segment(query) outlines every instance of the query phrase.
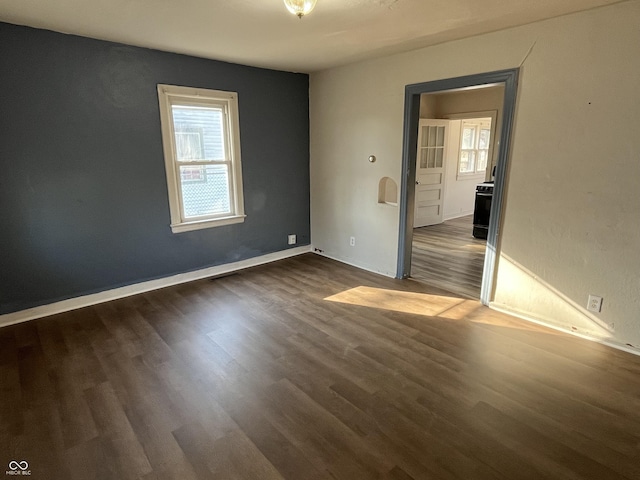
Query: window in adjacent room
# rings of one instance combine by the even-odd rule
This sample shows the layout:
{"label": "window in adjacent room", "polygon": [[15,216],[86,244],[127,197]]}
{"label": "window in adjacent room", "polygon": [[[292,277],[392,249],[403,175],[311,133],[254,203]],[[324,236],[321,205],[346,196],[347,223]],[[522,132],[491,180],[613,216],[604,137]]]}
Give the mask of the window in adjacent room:
{"label": "window in adjacent room", "polygon": [[158,90],[166,173],[168,186],[172,231],[175,233],[236,223],[244,221],[238,105],[237,93],[230,92],[159,84]]}
{"label": "window in adjacent room", "polygon": [[478,118],[474,119],[462,120],[461,126],[460,145],[460,152],[458,166],[458,175],[468,175],[484,173],[487,167],[489,159],[489,154],[491,130],[491,118]]}

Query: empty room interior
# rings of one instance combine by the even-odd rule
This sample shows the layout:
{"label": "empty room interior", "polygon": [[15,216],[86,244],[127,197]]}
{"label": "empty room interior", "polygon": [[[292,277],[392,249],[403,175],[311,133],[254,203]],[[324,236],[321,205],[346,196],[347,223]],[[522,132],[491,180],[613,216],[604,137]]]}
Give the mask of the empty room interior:
{"label": "empty room interior", "polygon": [[27,475],[35,479],[346,479],[640,479],[640,193],[640,0],[474,1],[396,0],[298,0],[151,2],[7,0],[0,4],[0,465],[8,477]]}

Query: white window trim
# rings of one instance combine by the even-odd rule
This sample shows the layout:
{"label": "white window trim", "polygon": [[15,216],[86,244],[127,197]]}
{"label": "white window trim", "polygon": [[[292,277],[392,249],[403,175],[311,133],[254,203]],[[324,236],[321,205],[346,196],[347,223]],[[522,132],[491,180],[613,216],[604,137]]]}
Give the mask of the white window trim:
{"label": "white window trim", "polygon": [[[491,145],[489,145],[487,149],[480,149],[479,146],[480,131],[486,127],[485,123],[474,121],[480,119],[462,119],[461,121],[459,145],[458,166],[457,177],[485,176],[487,168],[489,168],[490,162],[489,153],[490,155]],[[462,160],[462,154],[464,151],[475,152],[474,171],[461,172],[460,167]],[[465,127],[473,127],[475,131],[474,140],[474,148],[462,148],[462,144]],[[487,164],[484,169],[478,170],[479,155],[481,150],[487,150]],[[492,125],[490,124],[488,128],[491,136],[492,130]]]}
{"label": "white window trim", "polygon": [[[488,110],[486,111],[478,111],[444,115],[443,118],[454,120],[461,120],[461,121],[480,118],[491,118],[491,122],[490,143],[488,151],[488,155],[487,166],[485,170],[478,172],[459,173],[460,159],[460,151],[461,143],[459,139],[458,143],[458,156],[456,166],[456,180],[461,181],[465,181],[483,178],[487,180],[491,179],[489,173],[495,164],[494,153],[494,147],[498,147],[495,141],[497,128],[498,114],[498,110]],[[462,135],[462,124],[460,130],[460,135]]]}
{"label": "white window trim", "polygon": [[[244,222],[246,216],[244,212],[242,173],[241,162],[238,98],[237,93],[233,92],[169,85],[157,84],[160,111],[161,125],[171,220],[170,225],[173,233],[178,233]],[[230,199],[232,214],[223,216],[215,216],[193,219],[184,219],[182,212],[180,186],[180,180],[175,142],[175,135],[171,111],[171,107],[173,103],[182,104],[222,106],[225,113],[225,142],[228,148],[229,159],[222,163],[229,163],[229,177]]]}

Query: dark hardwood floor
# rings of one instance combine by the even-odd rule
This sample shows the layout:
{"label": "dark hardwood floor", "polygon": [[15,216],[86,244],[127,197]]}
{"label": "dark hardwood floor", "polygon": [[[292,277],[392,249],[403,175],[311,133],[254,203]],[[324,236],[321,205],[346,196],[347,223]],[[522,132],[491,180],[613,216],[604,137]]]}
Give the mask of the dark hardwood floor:
{"label": "dark hardwood floor", "polygon": [[0,329],[0,462],[28,462],[32,479],[295,479],[481,479],[640,479],[640,357],[533,325],[485,308],[478,303],[414,281],[384,278],[310,253],[218,279],[195,282]]}
{"label": "dark hardwood floor", "polygon": [[412,256],[412,265],[411,276],[424,283],[442,288],[470,298],[479,299],[481,286],[486,244],[485,240],[472,237],[473,215],[463,217],[448,220],[440,224],[413,229]]}

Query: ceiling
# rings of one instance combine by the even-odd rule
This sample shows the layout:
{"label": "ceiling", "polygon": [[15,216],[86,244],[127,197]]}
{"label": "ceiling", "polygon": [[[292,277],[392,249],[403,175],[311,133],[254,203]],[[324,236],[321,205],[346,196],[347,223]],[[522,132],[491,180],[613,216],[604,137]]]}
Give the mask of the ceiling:
{"label": "ceiling", "polygon": [[274,69],[308,73],[382,55],[404,51],[528,23],[565,14],[615,3],[621,0],[319,0],[314,11],[300,20],[287,11],[282,0],[0,0],[0,21],[185,54]]}

